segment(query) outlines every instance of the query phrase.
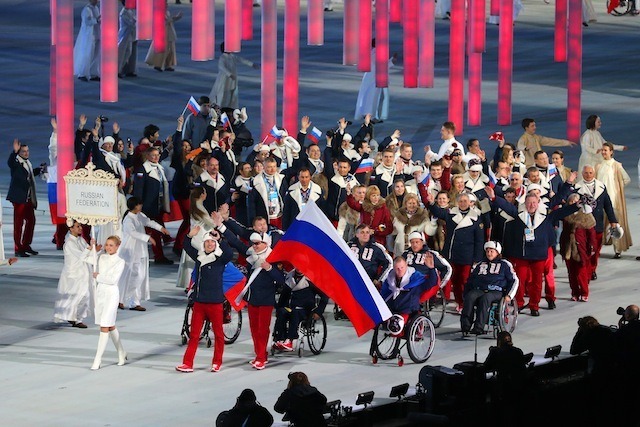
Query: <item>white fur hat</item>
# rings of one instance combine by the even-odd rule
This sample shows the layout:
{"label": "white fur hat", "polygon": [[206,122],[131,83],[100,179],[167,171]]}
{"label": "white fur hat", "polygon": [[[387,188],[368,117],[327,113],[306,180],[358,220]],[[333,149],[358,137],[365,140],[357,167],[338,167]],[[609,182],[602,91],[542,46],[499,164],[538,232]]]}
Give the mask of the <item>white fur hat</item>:
{"label": "white fur hat", "polygon": [[484,248],[485,252],[487,249],[492,249],[496,250],[499,254],[501,254],[502,248],[501,244],[499,242],[495,241],[489,241],[484,244]]}
{"label": "white fur hat", "polygon": [[410,241],[414,239],[421,239],[424,243],[425,239],[424,234],[420,232],[416,231],[409,233],[408,240]]}

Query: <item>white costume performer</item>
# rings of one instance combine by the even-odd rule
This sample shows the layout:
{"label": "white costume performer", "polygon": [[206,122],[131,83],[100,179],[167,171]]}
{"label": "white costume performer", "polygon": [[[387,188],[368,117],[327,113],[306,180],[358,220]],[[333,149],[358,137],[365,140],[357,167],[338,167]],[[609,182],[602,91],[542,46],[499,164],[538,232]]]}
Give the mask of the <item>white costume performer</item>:
{"label": "white costume performer", "polygon": [[58,291],[59,297],[55,304],[54,315],[54,320],[56,323],[67,322],[72,322],[81,323],[83,319],[89,315],[90,309],[90,298],[91,294],[90,287],[92,281],[90,265],[86,262],[91,252],[90,247],[80,234],[77,238],[70,233],[66,236],[63,249],[64,251],[64,264],[58,284]]}
{"label": "white costume performer", "polygon": [[87,78],[95,77],[99,76],[100,60],[100,11],[97,5],[97,0],[92,0],[82,9],[81,20],[81,25],[74,48],[74,75]]}
{"label": "white costume performer", "polygon": [[[513,21],[515,22],[517,18],[524,8],[524,7],[521,0],[514,0],[513,3]],[[488,23],[490,24],[499,25],[499,21],[500,19],[499,15],[490,15],[489,18]]]}
{"label": "white costume performer", "polygon": [[254,63],[239,56],[232,53],[223,53],[218,62],[218,74],[215,82],[209,96],[211,102],[223,107],[227,107],[236,109],[239,108],[237,74],[237,64],[240,63],[250,67],[254,67]]}
{"label": "white costume performer", "polygon": [[[371,52],[371,70],[364,73],[358,95],[354,117],[354,121],[362,120],[366,114],[371,114],[372,118],[376,120],[385,120],[388,118],[389,104],[389,92],[388,87],[382,88],[376,87],[376,64],[375,47]],[[389,58],[388,67],[391,68],[394,66],[393,60]]]}
{"label": "white costume performer", "polygon": [[133,307],[140,306],[141,299],[150,300],[149,277],[149,257],[147,244],[150,236],[145,233],[145,226],[160,231],[164,228],[158,223],[150,219],[142,212],[136,214],[129,211],[123,219],[122,228],[123,240],[119,252],[120,256],[126,261],[126,265],[121,277],[118,285],[120,289],[120,302],[126,306]]}
{"label": "white costume performer", "polygon": [[[603,158],[600,152],[602,149],[604,142],[607,142],[598,130],[592,129],[587,129],[582,135],[580,139],[580,143],[582,151],[579,160],[578,172],[582,172],[584,165],[590,165],[595,169],[599,164],[603,162]],[[621,145],[613,144],[615,151],[622,151],[625,147]]]}
{"label": "white costume performer", "polygon": [[120,12],[119,19],[118,44],[118,73],[123,74],[132,74],[136,73],[137,59],[136,22],[136,9],[131,9],[123,8]]}

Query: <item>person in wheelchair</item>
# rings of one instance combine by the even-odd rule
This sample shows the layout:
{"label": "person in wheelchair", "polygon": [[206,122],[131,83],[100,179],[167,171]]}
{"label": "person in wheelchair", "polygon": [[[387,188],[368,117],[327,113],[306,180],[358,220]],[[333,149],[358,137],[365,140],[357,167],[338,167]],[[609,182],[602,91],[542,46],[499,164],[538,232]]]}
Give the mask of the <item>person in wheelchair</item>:
{"label": "person in wheelchair", "polygon": [[494,241],[489,241],[484,244],[485,255],[484,259],[473,267],[465,287],[463,297],[464,303],[461,318],[461,328],[463,333],[484,334],[484,328],[487,323],[491,304],[505,297],[507,302],[511,301],[518,286],[518,278],[511,263],[501,257],[501,243]]}
{"label": "person in wheelchair", "polygon": [[[276,308],[276,320],[274,328],[274,346],[278,349],[285,351],[293,351],[293,341],[298,338],[298,325],[310,315],[314,316],[317,320],[324,311],[328,301],[328,297],[323,293],[305,276],[299,270],[295,269],[288,273],[285,279],[285,285],[278,301]],[[316,295],[320,297],[316,305]]]}
{"label": "person in wheelchair", "polygon": [[430,269],[425,264],[425,258],[427,253],[430,253],[433,257],[434,265],[440,276],[440,288],[444,287],[450,279],[452,272],[452,268],[448,261],[436,251],[430,249],[427,245],[425,241],[424,233],[415,231],[409,234],[410,248],[402,254],[402,257],[406,259],[408,266],[413,267],[419,272],[426,275]]}
{"label": "person in wheelchair", "polygon": [[[434,256],[430,253],[426,253],[424,257],[424,264],[426,271],[424,274],[416,270],[416,268],[408,266],[406,259],[401,256],[394,258],[393,268],[382,285],[381,291],[381,295],[387,304],[391,312],[402,317],[405,325],[407,323],[410,315],[420,310],[420,300],[423,293],[436,286],[438,282],[438,276],[435,269]],[[398,334],[402,333],[402,324],[398,327],[389,329],[396,329]],[[395,315],[392,319],[398,319]]]}

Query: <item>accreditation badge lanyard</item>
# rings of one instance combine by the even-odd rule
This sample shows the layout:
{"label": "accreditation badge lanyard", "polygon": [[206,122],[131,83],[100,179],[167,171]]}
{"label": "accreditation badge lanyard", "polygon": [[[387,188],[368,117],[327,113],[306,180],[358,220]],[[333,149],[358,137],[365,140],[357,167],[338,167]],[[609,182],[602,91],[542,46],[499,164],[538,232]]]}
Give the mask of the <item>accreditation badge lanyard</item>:
{"label": "accreditation badge lanyard", "polygon": [[268,212],[269,216],[273,216],[277,215],[278,211],[278,193],[274,177],[271,183],[268,178],[264,176],[265,185],[267,186],[268,202]]}
{"label": "accreditation badge lanyard", "polygon": [[533,222],[531,218],[531,215],[527,214],[527,220],[525,224],[527,228],[525,230],[525,241],[527,242],[531,242],[535,240],[535,234],[533,226]]}
{"label": "accreditation badge lanyard", "polygon": [[310,194],[310,187],[305,190],[304,191],[301,187],[300,195],[301,193],[301,206],[303,209],[308,202]]}

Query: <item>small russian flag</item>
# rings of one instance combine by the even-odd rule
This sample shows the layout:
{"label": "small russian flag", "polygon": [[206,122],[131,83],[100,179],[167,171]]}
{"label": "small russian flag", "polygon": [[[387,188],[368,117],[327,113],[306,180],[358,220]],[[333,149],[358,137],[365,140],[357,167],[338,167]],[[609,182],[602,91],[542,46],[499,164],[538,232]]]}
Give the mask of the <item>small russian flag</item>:
{"label": "small russian flag", "polygon": [[374,160],[371,158],[366,158],[362,159],[356,171],[356,174],[369,172],[373,170]]}
{"label": "small russian flag", "polygon": [[504,136],[502,132],[500,131],[496,131],[489,136],[489,140],[504,141]]}
{"label": "small russian flag", "polygon": [[193,96],[191,96],[185,108],[192,112],[195,116],[196,115],[198,114],[200,110],[200,106],[196,100]]}
{"label": "small russian flag", "polygon": [[319,144],[318,143],[322,136],[322,132],[316,127],[313,127],[313,128],[308,136],[311,141],[315,144]]}
{"label": "small russian flag", "polygon": [[228,300],[235,310],[239,311],[246,305],[246,301],[242,300],[236,302],[237,297],[242,291],[247,281],[246,276],[232,263],[228,263],[225,268],[223,275],[223,291],[227,300]]}
{"label": "small russian flag", "polygon": [[223,111],[220,118],[221,122],[221,123],[224,128],[228,128],[230,124],[230,121],[226,113],[224,112]]}
{"label": "small russian flag", "polygon": [[430,172],[425,172],[424,174],[419,177],[419,179],[420,183],[425,185],[428,186],[430,181]]}
{"label": "small russian flag", "polygon": [[548,172],[549,180],[554,176],[558,174],[558,172],[557,167],[553,164],[549,164],[548,168]]}
{"label": "small russian flag", "polygon": [[488,183],[491,188],[494,188],[497,182],[497,179],[492,169],[490,167],[488,171],[489,173],[488,177],[489,179],[489,183]]}
{"label": "small russian flag", "polygon": [[283,133],[282,131],[278,129],[276,125],[274,125],[270,131],[270,135],[276,139],[278,140],[282,137]]}

